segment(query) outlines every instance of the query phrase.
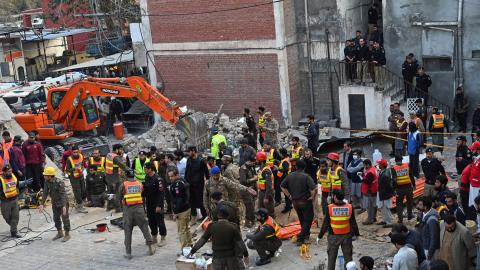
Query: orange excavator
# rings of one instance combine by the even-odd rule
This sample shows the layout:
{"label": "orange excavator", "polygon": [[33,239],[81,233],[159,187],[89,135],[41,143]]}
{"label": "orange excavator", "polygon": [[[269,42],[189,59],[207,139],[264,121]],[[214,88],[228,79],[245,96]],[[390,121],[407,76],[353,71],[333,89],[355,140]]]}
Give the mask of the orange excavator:
{"label": "orange excavator", "polygon": [[182,134],[181,142],[185,145],[195,145],[199,148],[205,147],[208,139],[208,130],[205,115],[198,113],[189,113],[182,110],[175,102],[170,100],[149,84],[141,77],[133,76],[126,78],[87,78],[68,87],[59,87],[49,89],[47,94],[46,109],[24,113],[16,114],[16,120],[26,132],[37,131],[42,142],[48,146],[45,150],[46,154],[56,161],[60,159],[66,145],[78,145],[83,153],[87,155],[95,148],[99,148],[104,153],[108,152],[108,141],[106,137],[96,135],[96,128],[100,126],[101,120],[96,97],[112,97],[135,98],[160,115],[161,118],[175,126]]}

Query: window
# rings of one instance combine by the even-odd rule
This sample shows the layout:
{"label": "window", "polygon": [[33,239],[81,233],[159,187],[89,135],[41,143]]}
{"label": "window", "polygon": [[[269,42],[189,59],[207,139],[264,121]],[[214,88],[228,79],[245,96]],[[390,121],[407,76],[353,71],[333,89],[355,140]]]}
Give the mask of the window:
{"label": "window", "polygon": [[480,58],[480,50],[472,50],[472,58]]}
{"label": "window", "polygon": [[444,71],[453,71],[452,61],[451,57],[437,57],[423,56],[423,62],[427,72]]}
{"label": "window", "polygon": [[64,96],[66,95],[66,91],[54,91],[56,92],[52,92],[52,97],[51,95],[52,101],[52,107],[55,109],[57,109]]}

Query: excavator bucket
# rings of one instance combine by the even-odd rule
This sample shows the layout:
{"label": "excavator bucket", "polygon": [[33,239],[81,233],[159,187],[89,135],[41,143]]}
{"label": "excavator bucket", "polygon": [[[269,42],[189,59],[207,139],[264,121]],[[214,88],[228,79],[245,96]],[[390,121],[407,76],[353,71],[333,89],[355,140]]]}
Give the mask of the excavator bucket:
{"label": "excavator bucket", "polygon": [[209,134],[208,129],[207,120],[204,114],[197,112],[187,114],[181,118],[179,120],[176,125],[176,129],[178,129],[181,133],[180,143],[185,146],[189,146],[191,145],[196,146],[198,151],[201,151],[209,147]]}

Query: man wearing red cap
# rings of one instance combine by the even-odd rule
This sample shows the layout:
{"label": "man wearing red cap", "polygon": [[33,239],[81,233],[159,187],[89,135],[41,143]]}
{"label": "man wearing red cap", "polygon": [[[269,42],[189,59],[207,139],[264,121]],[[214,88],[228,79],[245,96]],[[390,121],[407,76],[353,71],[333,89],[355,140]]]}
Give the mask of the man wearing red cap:
{"label": "man wearing red cap", "polygon": [[377,223],[377,225],[383,225],[384,229],[392,226],[392,216],[391,212],[392,204],[393,191],[392,180],[392,174],[391,170],[387,168],[389,163],[383,159],[376,161],[380,169],[378,173],[378,189],[377,206],[381,211],[382,221]]}

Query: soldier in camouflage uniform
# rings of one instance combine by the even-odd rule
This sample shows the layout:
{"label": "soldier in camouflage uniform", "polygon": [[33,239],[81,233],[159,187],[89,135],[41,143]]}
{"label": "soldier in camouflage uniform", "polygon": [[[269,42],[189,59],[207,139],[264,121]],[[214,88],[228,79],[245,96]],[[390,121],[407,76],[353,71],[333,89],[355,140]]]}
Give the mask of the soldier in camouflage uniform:
{"label": "soldier in camouflage uniform", "polygon": [[[233,158],[229,155],[224,155],[222,158],[222,162],[224,166],[223,176],[229,179],[238,183],[240,183],[239,167],[235,164],[233,164]],[[239,210],[239,214],[241,218],[240,221],[242,221],[244,216],[245,216],[245,206],[244,206],[241,194],[246,193],[248,192],[244,191],[241,191],[235,190],[233,194],[231,196],[233,200],[232,202],[233,202],[237,205]]]}
{"label": "soldier in camouflage uniform", "polygon": [[232,202],[236,201],[235,200],[235,194],[236,190],[246,191],[256,196],[255,190],[246,187],[237,182],[231,180],[225,177],[220,174],[220,169],[218,166],[214,166],[210,171],[210,179],[205,183],[205,187],[203,197],[203,203],[206,208],[209,215],[211,216],[212,210],[216,209],[215,208],[215,204],[213,200],[211,200],[211,194],[217,191],[222,192],[224,200]]}
{"label": "soldier in camouflage uniform", "polygon": [[[255,157],[252,157],[242,165],[239,172],[240,176],[240,183],[247,187],[251,187],[255,188],[257,180],[257,175],[255,169]],[[243,202],[245,206],[245,226],[251,229],[254,225],[256,220],[254,210],[255,212],[255,200],[256,198],[247,192],[242,192],[241,195]]]}

